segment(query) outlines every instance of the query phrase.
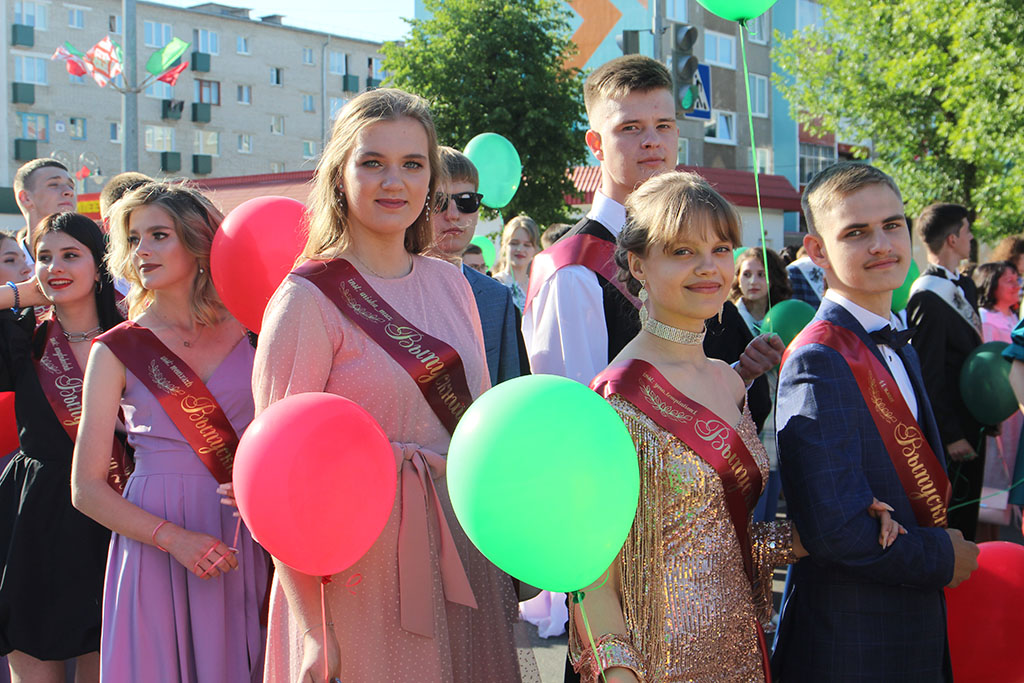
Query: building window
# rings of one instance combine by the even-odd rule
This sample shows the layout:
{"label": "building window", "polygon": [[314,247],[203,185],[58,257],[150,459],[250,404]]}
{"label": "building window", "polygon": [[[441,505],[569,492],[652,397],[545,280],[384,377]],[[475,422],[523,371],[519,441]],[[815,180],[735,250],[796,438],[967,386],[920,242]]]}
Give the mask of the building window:
{"label": "building window", "polygon": [[161,81],[153,81],[145,90],[145,95],[149,97],[160,99],[173,99],[173,87],[168,83]]}
{"label": "building window", "polygon": [[237,85],[237,102],[241,104],[252,104],[252,87],[248,85]]}
{"label": "building window", "polygon": [[249,55],[250,53],[249,38],[244,36],[238,36],[236,39],[236,53],[243,55]]}
{"label": "building window", "polygon": [[329,73],[337,75],[345,75],[348,73],[347,66],[347,54],[339,52],[328,52],[329,61],[329,65],[328,69]]}
{"label": "building window", "polygon": [[747,25],[748,27],[750,41],[754,43],[765,44],[769,42],[770,35],[769,20],[769,11],[749,21]]}
{"label": "building window", "polygon": [[821,4],[813,0],[798,0],[797,13],[797,25],[800,30],[810,27],[815,27],[819,28],[823,27],[824,22]]}
{"label": "building window", "polygon": [[79,117],[70,117],[68,127],[69,135],[72,140],[86,140],[86,119]]}
{"label": "building window", "polygon": [[735,37],[711,31],[704,31],[704,62],[708,64],[732,69],[736,67],[735,54]]}
{"label": "building window", "polygon": [[283,85],[283,69],[278,67],[270,67],[270,84],[273,85],[279,86]]}
{"label": "building window", "polygon": [[197,79],[194,82],[194,101],[219,106],[221,102],[220,97],[220,83],[216,81]]}
{"label": "building window", "polygon": [[213,55],[219,55],[219,36],[217,32],[204,29],[195,29],[193,32],[193,45],[195,49],[201,52]]}
{"label": "building window", "polygon": [[772,161],[772,150],[769,148],[757,148],[756,153],[758,172],[760,174],[773,174]]}
{"label": "building window", "polygon": [[75,84],[83,84],[86,82],[84,76],[79,76],[69,73],[69,82]]}
{"label": "building window", "polygon": [[14,78],[15,82],[28,83],[39,85],[47,85],[47,64],[49,60],[43,58],[17,55],[15,57],[15,71]]}
{"label": "building window", "polygon": [[750,74],[750,83],[751,113],[753,116],[764,117],[768,117],[768,81],[767,77],[754,74]]}
{"label": "building window", "polygon": [[161,48],[167,45],[172,39],[172,28],[170,24],[150,21],[144,21],[144,42],[145,46],[155,48]]}
{"label": "building window", "polygon": [[68,27],[73,28],[80,29],[84,28],[84,10],[80,8],[68,8]]}
{"label": "building window", "polygon": [[214,131],[205,131],[195,130],[195,149],[197,154],[205,154],[213,156],[219,156],[219,133]]}
{"label": "building window", "polygon": [[248,154],[252,153],[253,149],[253,136],[250,134],[239,134],[237,137],[237,150],[239,153]]}
{"label": "building window", "polygon": [[18,113],[21,131],[20,138],[25,139],[36,140],[42,142],[48,142],[49,138],[48,115],[44,114],[28,113]]}
{"label": "building window", "polygon": [[118,144],[122,143],[121,134],[121,127],[120,123],[114,122],[110,122],[109,138],[110,142]]}
{"label": "building window", "polygon": [[665,0],[665,15],[667,20],[677,22],[687,22],[687,0]]}
{"label": "building window", "polygon": [[689,139],[684,137],[679,137],[677,143],[677,158],[676,165],[689,165]]}
{"label": "building window", "polygon": [[305,46],[302,50],[302,63],[305,65],[314,65],[314,53],[313,49]]}
{"label": "building window", "polygon": [[284,135],[284,130],[285,120],[283,115],[271,115],[270,133],[277,135]]}
{"label": "building window", "polygon": [[303,158],[308,159],[315,158],[317,151],[317,145],[316,141],[307,140],[303,140]]}
{"label": "building window", "polygon": [[108,22],[108,30],[113,33],[119,35],[122,33],[122,17],[119,15],[109,15]]}
{"label": "building window", "polygon": [[282,162],[270,162],[270,173],[281,173],[285,172],[285,164]]}
{"label": "building window", "polygon": [[369,57],[368,60],[368,75],[372,78],[378,80],[383,80],[384,76],[381,58]]}
{"label": "building window", "polygon": [[145,146],[145,150],[149,152],[169,152],[174,151],[174,129],[170,127],[147,125],[144,132]]}
{"label": "building window", "polygon": [[711,119],[705,123],[705,141],[727,144],[736,144],[735,114],[731,112],[725,112],[716,110],[712,110],[711,115]]}
{"label": "building window", "polygon": [[315,103],[314,96],[309,94],[302,94],[302,104],[304,112],[315,112]]}
{"label": "building window", "polygon": [[836,163],[836,153],[833,145],[821,145],[806,143],[799,143],[799,166],[800,184],[806,184],[821,170]]}
{"label": "building window", "polygon": [[329,99],[330,117],[333,120],[349,101],[350,98],[338,97],[332,97]]}
{"label": "building window", "polygon": [[47,6],[41,3],[16,1],[14,4],[15,12],[14,23],[25,25],[32,26],[37,30],[45,31],[48,27],[47,16]]}

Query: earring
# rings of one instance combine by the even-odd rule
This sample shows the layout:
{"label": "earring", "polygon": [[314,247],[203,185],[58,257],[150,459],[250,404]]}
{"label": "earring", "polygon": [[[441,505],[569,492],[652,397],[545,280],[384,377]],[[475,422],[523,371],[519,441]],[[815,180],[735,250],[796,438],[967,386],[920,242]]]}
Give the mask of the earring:
{"label": "earring", "polygon": [[645,284],[645,281],[640,281],[641,286],[638,294],[638,298],[641,303],[639,314],[640,321],[642,326],[645,325],[649,317],[646,302],[648,301],[649,297]]}

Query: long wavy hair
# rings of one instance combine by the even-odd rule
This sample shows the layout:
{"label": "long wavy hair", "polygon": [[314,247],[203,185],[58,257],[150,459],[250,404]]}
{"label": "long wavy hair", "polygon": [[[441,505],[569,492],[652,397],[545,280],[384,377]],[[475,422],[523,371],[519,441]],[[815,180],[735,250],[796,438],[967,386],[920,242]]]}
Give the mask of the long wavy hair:
{"label": "long wavy hair", "polygon": [[[768,296],[770,306],[792,297],[792,288],[790,284],[785,264],[781,256],[771,249],[767,249],[768,270],[767,275],[769,286]],[[764,260],[764,253],[760,247],[753,247],[742,252],[735,262],[734,277],[730,291],[729,300],[735,303],[743,296],[740,286],[740,275],[742,266],[745,261],[752,259],[763,266]]]}
{"label": "long wavy hair", "polygon": [[405,233],[405,247],[410,253],[419,254],[431,245],[433,237],[430,222],[433,200],[439,187],[444,185],[445,172],[440,160],[436,131],[428,104],[423,98],[397,89],[383,88],[362,93],[346,105],[334,124],[332,134],[316,170],[309,202],[309,230],[307,242],[299,260],[333,258],[347,247],[350,239],[347,202],[344,195],[338,191],[344,167],[350,157],[360,131],[376,122],[397,120],[404,117],[412,118],[423,126],[428,138],[428,160],[430,168],[430,178],[427,196],[423,198],[424,209]]}
{"label": "long wavy hair", "polygon": [[222,321],[228,314],[214,286],[210,271],[210,253],[214,236],[224,218],[221,212],[203,195],[185,182],[152,182],[131,191],[114,204],[111,215],[110,230],[110,249],[107,260],[110,271],[130,284],[127,300],[129,317],[135,319],[153,302],[154,293],[143,286],[137,270],[132,261],[133,248],[129,241],[129,226],[132,212],[146,206],[159,206],[170,216],[176,235],[187,252],[196,259],[199,265],[193,282],[190,306],[193,319],[204,325],[214,325]]}
{"label": "long wavy hair", "polygon": [[504,227],[502,234],[499,253],[493,270],[495,274],[506,272],[511,272],[510,248],[509,244],[516,231],[521,228],[527,232],[538,253],[541,249],[540,237],[541,233],[539,226],[533,219],[526,215],[519,215],[508,221]]}

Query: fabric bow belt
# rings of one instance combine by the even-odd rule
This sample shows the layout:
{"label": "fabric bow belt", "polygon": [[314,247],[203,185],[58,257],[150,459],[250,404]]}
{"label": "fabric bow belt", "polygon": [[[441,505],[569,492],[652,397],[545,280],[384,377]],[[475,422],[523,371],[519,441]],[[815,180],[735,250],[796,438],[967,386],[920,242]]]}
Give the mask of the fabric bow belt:
{"label": "fabric bow belt", "polygon": [[430,538],[428,528],[428,508],[433,507],[436,516],[440,540],[439,557],[440,571],[445,598],[449,601],[473,608],[477,607],[466,572],[461,560],[434,484],[433,478],[444,476],[447,463],[442,456],[413,444],[391,443],[401,481],[401,517],[398,540],[398,562],[401,626],[405,630],[431,639],[434,634],[433,591],[431,573]]}

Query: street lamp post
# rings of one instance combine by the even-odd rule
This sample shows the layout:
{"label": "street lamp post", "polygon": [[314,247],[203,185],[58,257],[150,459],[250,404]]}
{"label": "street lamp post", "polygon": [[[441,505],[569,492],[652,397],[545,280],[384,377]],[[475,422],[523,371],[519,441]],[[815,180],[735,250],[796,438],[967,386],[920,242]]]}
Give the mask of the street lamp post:
{"label": "street lamp post", "polygon": [[125,86],[122,92],[122,139],[121,162],[122,172],[137,171],[139,166],[138,153],[138,113],[136,15],[136,0],[122,0],[123,29],[124,33],[123,65],[122,69],[125,82]]}

